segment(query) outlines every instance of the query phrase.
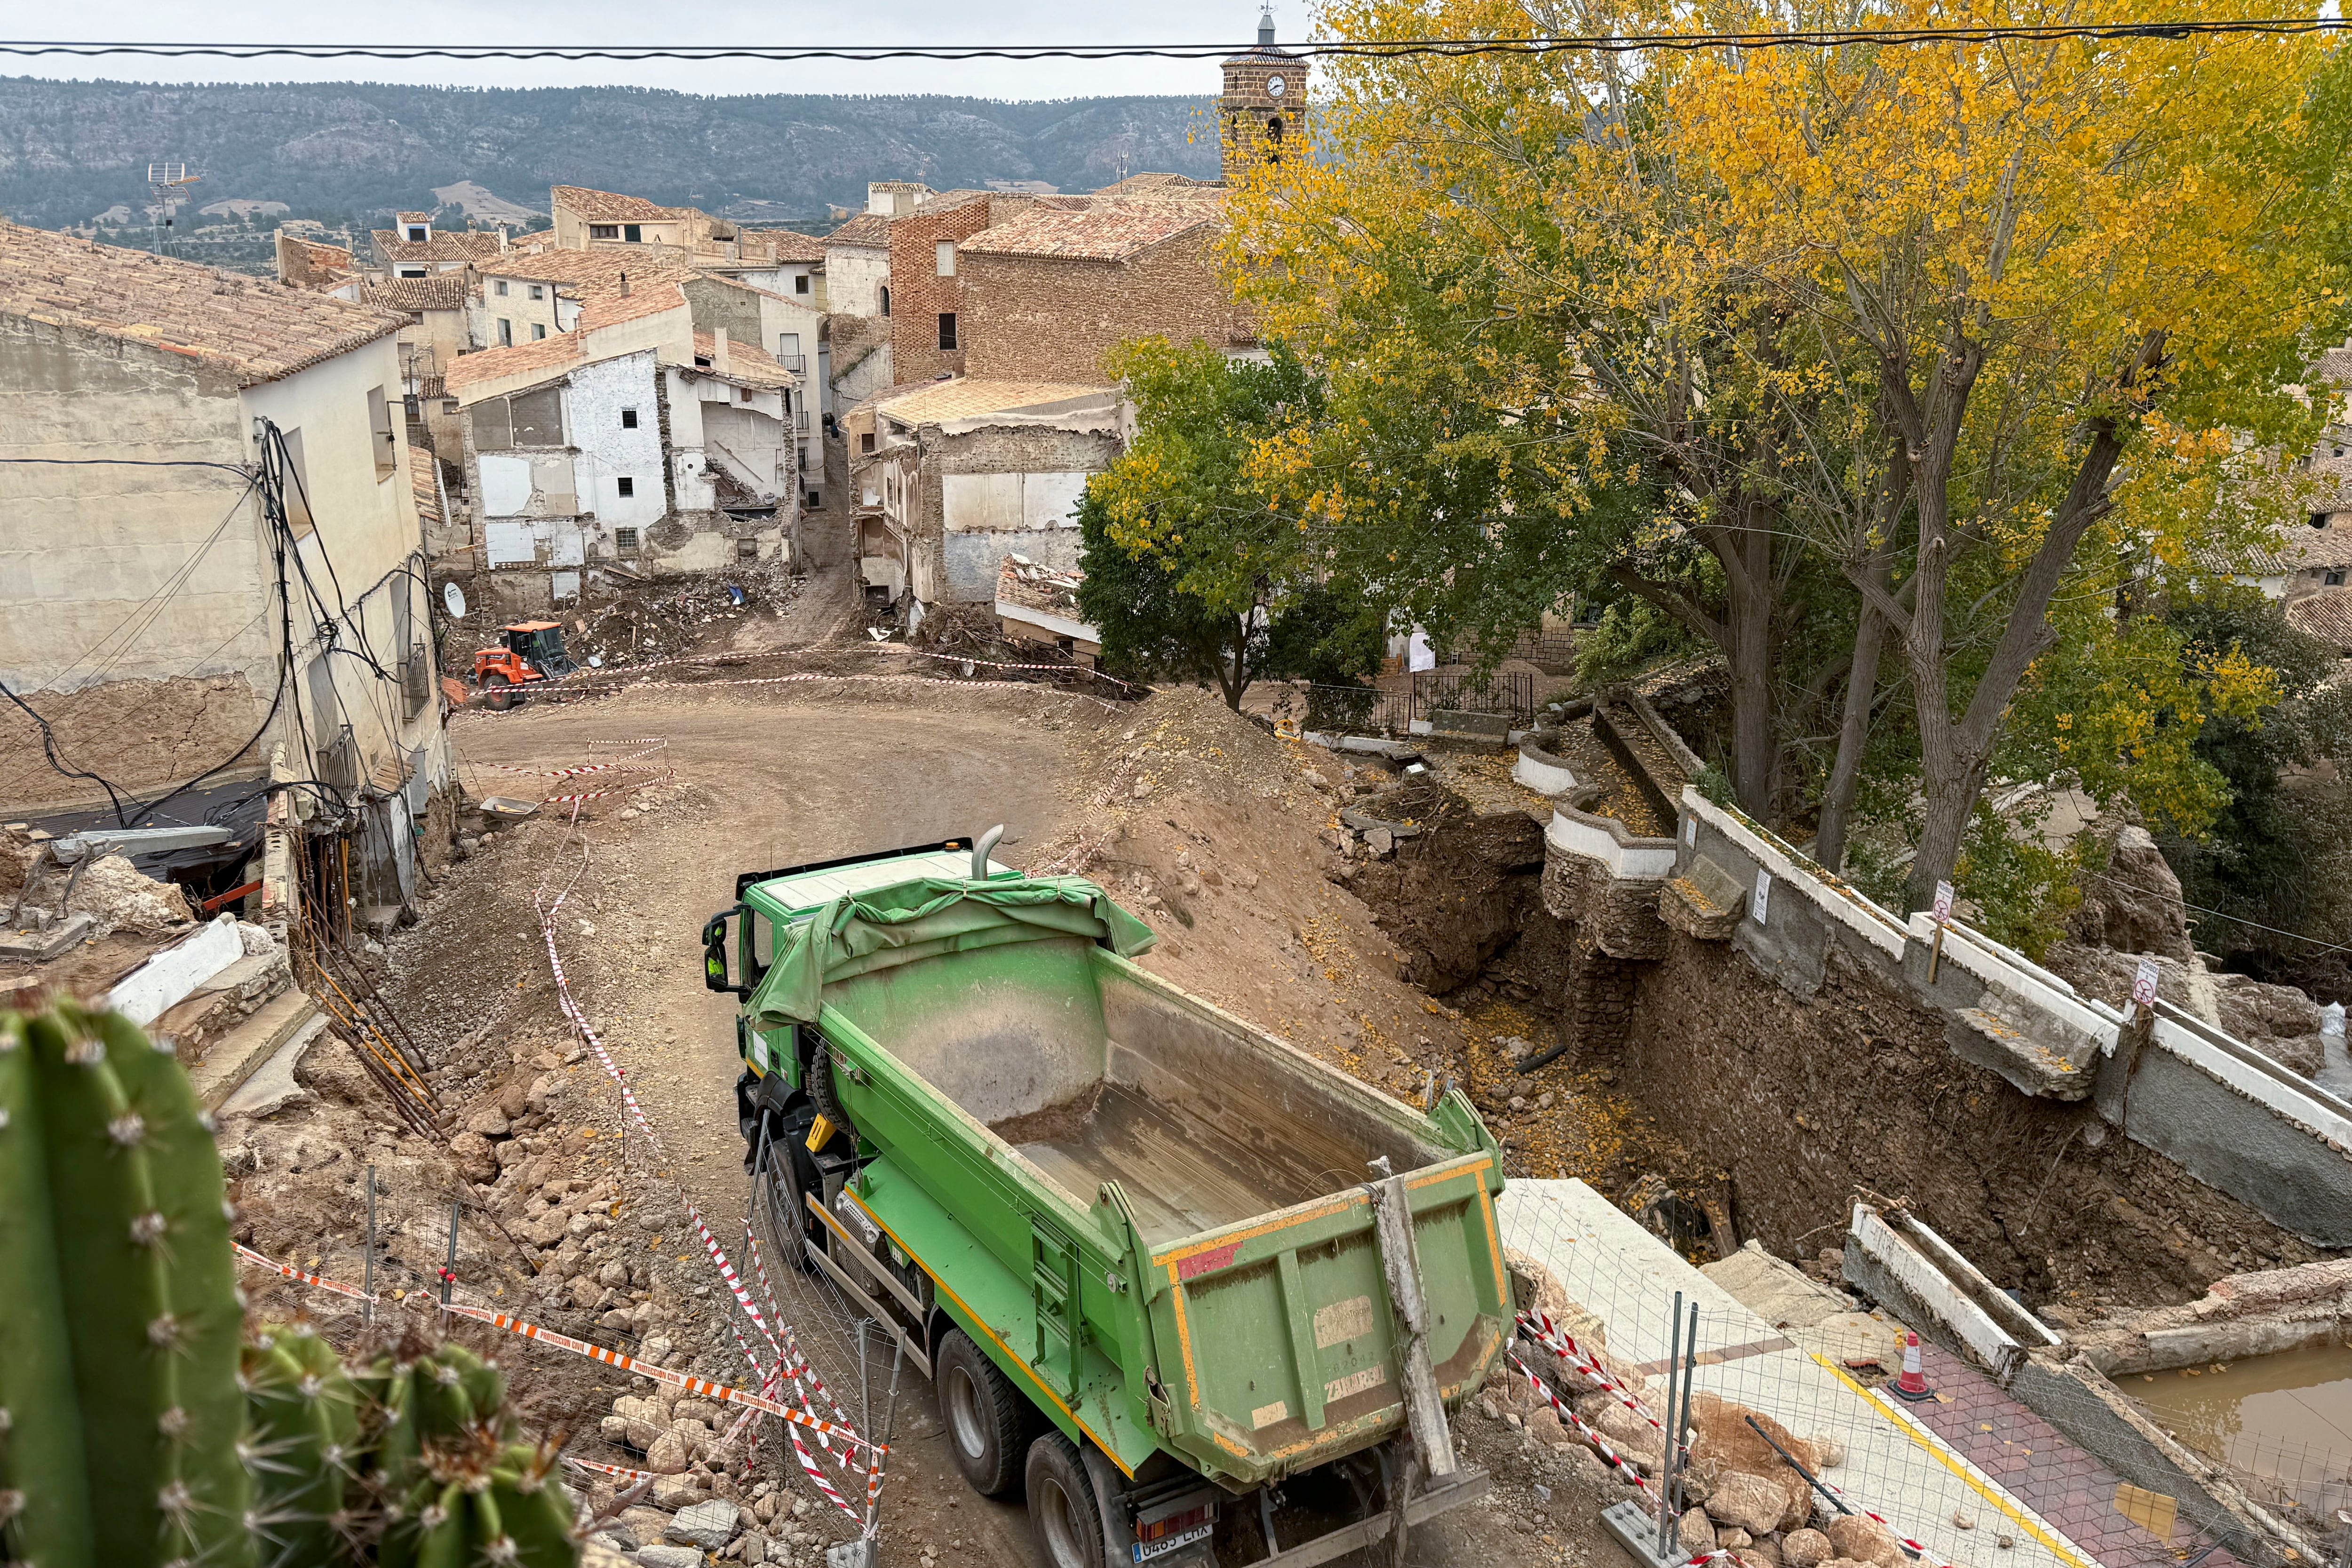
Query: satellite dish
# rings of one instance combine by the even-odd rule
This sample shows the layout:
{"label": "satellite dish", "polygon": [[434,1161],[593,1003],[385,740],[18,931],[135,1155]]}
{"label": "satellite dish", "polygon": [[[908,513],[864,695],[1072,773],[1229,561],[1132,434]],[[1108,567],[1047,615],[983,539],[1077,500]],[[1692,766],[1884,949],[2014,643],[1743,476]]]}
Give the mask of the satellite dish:
{"label": "satellite dish", "polygon": [[451,580],[444,584],[444,601],[449,615],[454,618],[461,619],[466,616],[467,607],[466,598],[458,584]]}

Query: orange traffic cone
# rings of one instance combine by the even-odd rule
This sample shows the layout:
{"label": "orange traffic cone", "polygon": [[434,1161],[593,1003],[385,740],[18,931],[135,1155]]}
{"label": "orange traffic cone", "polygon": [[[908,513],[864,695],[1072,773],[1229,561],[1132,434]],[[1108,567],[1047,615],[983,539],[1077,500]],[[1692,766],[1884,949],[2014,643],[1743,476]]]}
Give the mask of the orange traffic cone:
{"label": "orange traffic cone", "polygon": [[1915,1331],[1906,1331],[1902,1368],[1898,1378],[1886,1385],[1899,1397],[1911,1402],[1922,1402],[1933,1397],[1933,1392],[1925,1379],[1919,1337]]}

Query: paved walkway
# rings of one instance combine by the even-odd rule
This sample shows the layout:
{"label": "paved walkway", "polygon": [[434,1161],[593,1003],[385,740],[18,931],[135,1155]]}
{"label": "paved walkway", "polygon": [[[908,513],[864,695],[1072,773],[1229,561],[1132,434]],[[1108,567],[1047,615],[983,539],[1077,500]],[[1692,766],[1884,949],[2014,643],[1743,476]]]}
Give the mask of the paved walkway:
{"label": "paved walkway", "polygon": [[[2174,1521],[2169,1542],[2117,1510],[2122,1480],[1958,1356],[1930,1343],[1922,1348],[1927,1381],[1948,1399],[1916,1407],[1918,1418],[1959,1452],[2109,1568],[2175,1561],[2179,1554],[2193,1552],[2198,1532],[2187,1519]],[[2235,1560],[2223,1549],[2206,1556],[2203,1568],[2234,1568]],[[2148,1524],[2162,1524],[2163,1514],[2135,1504]],[[2155,1500],[2159,1510],[2171,1500]]]}
{"label": "paved walkway", "polygon": [[[1767,1321],[1581,1182],[1511,1182],[1498,1207],[1506,1246],[1545,1263],[1572,1300],[1601,1319],[1612,1356],[1653,1367],[1651,1393],[1662,1398],[1675,1292],[1698,1308],[1701,1352],[1694,1386],[1770,1416],[1801,1438],[1832,1440],[1844,1453],[1822,1476],[1853,1508],[1875,1512],[1927,1549],[1932,1568],[2127,1568],[2144,1558],[2102,1554],[2093,1513],[2069,1502],[2075,1491],[2096,1491],[2090,1483],[2030,1495],[2010,1477],[2059,1473],[2051,1456],[2070,1448],[2050,1430],[2041,1466],[1998,1475],[1952,1435],[1995,1421],[1975,1391],[1960,1394],[1968,1370],[1953,1363],[1948,1403],[1935,1402],[1931,1419],[1879,1390],[1888,1373],[1846,1367],[1846,1362],[1885,1352],[1890,1342],[1885,1323],[1848,1316],[1806,1325]],[[2084,1529],[2090,1539],[2076,1538],[2062,1519]]]}

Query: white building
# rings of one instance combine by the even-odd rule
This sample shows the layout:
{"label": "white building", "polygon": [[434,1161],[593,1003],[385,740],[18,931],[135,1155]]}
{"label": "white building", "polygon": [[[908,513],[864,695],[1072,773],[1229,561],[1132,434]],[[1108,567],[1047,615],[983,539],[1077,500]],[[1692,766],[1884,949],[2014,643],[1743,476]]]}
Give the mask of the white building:
{"label": "white building", "polygon": [[[138,806],[191,782],[252,784],[226,813],[259,811],[276,763],[277,797],[317,838],[346,837],[362,903],[402,904],[413,891],[418,824],[450,775],[436,679],[425,554],[401,410],[403,368],[395,335],[409,319],[320,293],[0,223],[0,679],[47,724],[47,739],[14,703],[0,713],[0,801],[11,817],[109,804],[108,789]],[[273,430],[286,459],[283,524],[262,505],[258,464]]]}

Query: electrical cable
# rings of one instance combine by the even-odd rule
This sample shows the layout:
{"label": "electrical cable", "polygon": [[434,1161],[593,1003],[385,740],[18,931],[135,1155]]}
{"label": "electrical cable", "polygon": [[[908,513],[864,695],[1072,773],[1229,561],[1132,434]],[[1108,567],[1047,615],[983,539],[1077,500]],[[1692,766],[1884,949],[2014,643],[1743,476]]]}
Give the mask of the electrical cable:
{"label": "electrical cable", "polygon": [[65,777],[97,783],[107,792],[120,827],[130,826],[130,816],[125,814],[121,797],[116,787],[100,775],[74,768],[65,762],[58,749],[53,731],[48,721],[4,682],[0,682],[0,694],[28,716],[40,732],[44,752],[52,768]]}
{"label": "electrical cable", "polygon": [[[1096,61],[1126,58],[1207,59],[1257,53],[1255,42],[1084,45],[644,46],[350,45],[0,40],[0,56],[94,58],[126,55],[167,58],[185,58],[492,61],[833,61],[868,63],[902,59],[956,61],[979,59]],[[1273,53],[1296,59],[1424,57],[1533,56],[1580,51],[1610,53],[1717,48],[1835,47],[1847,45],[1976,44],[2007,41],[2179,39],[2219,36],[2299,37],[2352,31],[2352,19],[2334,17],[2185,18],[2143,22],[1790,29],[1787,31],[1563,35],[1504,37],[1312,41],[1281,47]]]}
{"label": "electrical cable", "polygon": [[42,683],[51,688],[72,674],[81,664],[143,615],[144,619],[81,685],[94,686],[101,683],[134,644],[160,616],[164,607],[186,587],[203,561],[226,532],[253,488],[249,475],[247,485],[233,502],[218,525],[149,598],[128,613],[117,626],[81,651],[67,665]]}

